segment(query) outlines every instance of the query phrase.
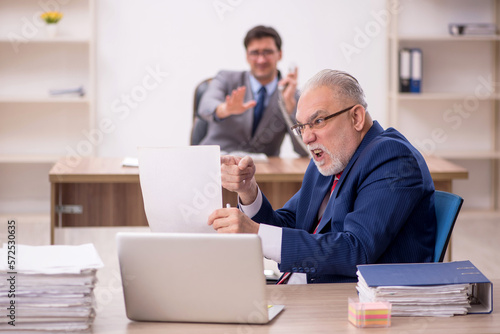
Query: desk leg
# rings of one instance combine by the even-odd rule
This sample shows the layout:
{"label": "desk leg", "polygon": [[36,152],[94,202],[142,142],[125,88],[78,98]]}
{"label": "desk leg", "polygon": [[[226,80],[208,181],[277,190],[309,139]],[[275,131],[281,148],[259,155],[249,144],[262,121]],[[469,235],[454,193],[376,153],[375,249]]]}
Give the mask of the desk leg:
{"label": "desk leg", "polygon": [[51,185],[51,190],[50,211],[50,244],[53,245],[55,241],[54,238],[55,230],[54,232],[57,214],[56,212],[57,198],[57,194],[58,184],[52,182]]}

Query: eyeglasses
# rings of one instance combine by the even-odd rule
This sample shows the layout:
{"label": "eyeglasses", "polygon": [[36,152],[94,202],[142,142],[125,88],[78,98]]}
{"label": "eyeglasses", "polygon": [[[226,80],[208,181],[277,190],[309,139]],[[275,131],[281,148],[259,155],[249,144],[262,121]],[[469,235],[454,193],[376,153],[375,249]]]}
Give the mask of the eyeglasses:
{"label": "eyeglasses", "polygon": [[256,59],[261,55],[266,58],[274,54],[277,51],[270,49],[265,49],[261,51],[258,50],[254,50],[250,51],[247,53],[250,58],[252,58]]}
{"label": "eyeglasses", "polygon": [[325,117],[319,117],[308,123],[300,124],[296,124],[291,127],[291,129],[296,136],[301,136],[307,125],[311,129],[318,129],[322,128],[326,125],[326,121],[347,111],[351,109],[357,105],[352,105],[354,106],[349,107],[338,112],[332,114]]}

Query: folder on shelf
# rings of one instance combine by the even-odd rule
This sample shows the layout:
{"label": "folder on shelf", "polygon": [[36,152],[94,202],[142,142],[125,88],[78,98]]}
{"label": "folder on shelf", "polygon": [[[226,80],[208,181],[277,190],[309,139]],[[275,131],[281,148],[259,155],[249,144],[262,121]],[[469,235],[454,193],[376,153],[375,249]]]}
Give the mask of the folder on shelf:
{"label": "folder on shelf", "polygon": [[411,62],[410,49],[404,48],[399,51],[399,92],[410,92]]}
{"label": "folder on shelf", "polygon": [[493,290],[492,283],[469,261],[454,261],[456,262],[438,263],[386,264],[364,265],[358,265],[358,289],[360,301],[367,302],[375,300],[387,301],[392,303],[392,315],[397,316],[419,315],[424,316],[451,316],[455,314],[478,313],[491,313],[493,309]]}
{"label": "folder on shelf", "polygon": [[410,93],[421,93],[422,67],[422,53],[421,49],[416,48],[412,48],[410,53],[411,57],[410,64],[411,64],[410,83]]}

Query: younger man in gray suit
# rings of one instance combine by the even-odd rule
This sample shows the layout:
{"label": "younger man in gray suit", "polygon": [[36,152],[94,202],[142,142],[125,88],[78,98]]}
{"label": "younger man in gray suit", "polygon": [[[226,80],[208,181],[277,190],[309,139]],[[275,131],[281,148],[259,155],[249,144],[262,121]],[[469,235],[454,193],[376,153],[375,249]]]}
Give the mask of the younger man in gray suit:
{"label": "younger man in gray suit", "polygon": [[[285,134],[290,132],[295,151],[304,157],[308,154],[302,147],[287,125],[285,117],[291,117],[291,123],[295,123],[296,106],[298,98],[297,89],[297,69],[282,78],[277,68],[277,62],[282,59],[281,39],[276,30],[271,27],[257,26],[249,31],[244,40],[250,71],[220,71],[211,82],[207,90],[201,99],[198,111],[199,115],[208,122],[207,133],[200,145],[220,145],[222,151],[228,152],[241,151],[256,153],[264,153],[269,156],[278,156]],[[282,90],[282,105],[286,111],[286,115],[280,108],[280,90]]]}

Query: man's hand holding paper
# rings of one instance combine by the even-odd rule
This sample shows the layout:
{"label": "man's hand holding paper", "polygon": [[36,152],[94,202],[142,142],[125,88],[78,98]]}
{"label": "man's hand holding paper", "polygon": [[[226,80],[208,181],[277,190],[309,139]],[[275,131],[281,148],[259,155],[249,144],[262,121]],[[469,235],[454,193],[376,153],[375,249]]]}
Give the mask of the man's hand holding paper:
{"label": "man's hand holding paper", "polygon": [[210,225],[219,233],[258,233],[259,228],[259,224],[251,220],[248,216],[243,213],[237,208],[225,208],[216,210],[209,216],[208,223]]}

